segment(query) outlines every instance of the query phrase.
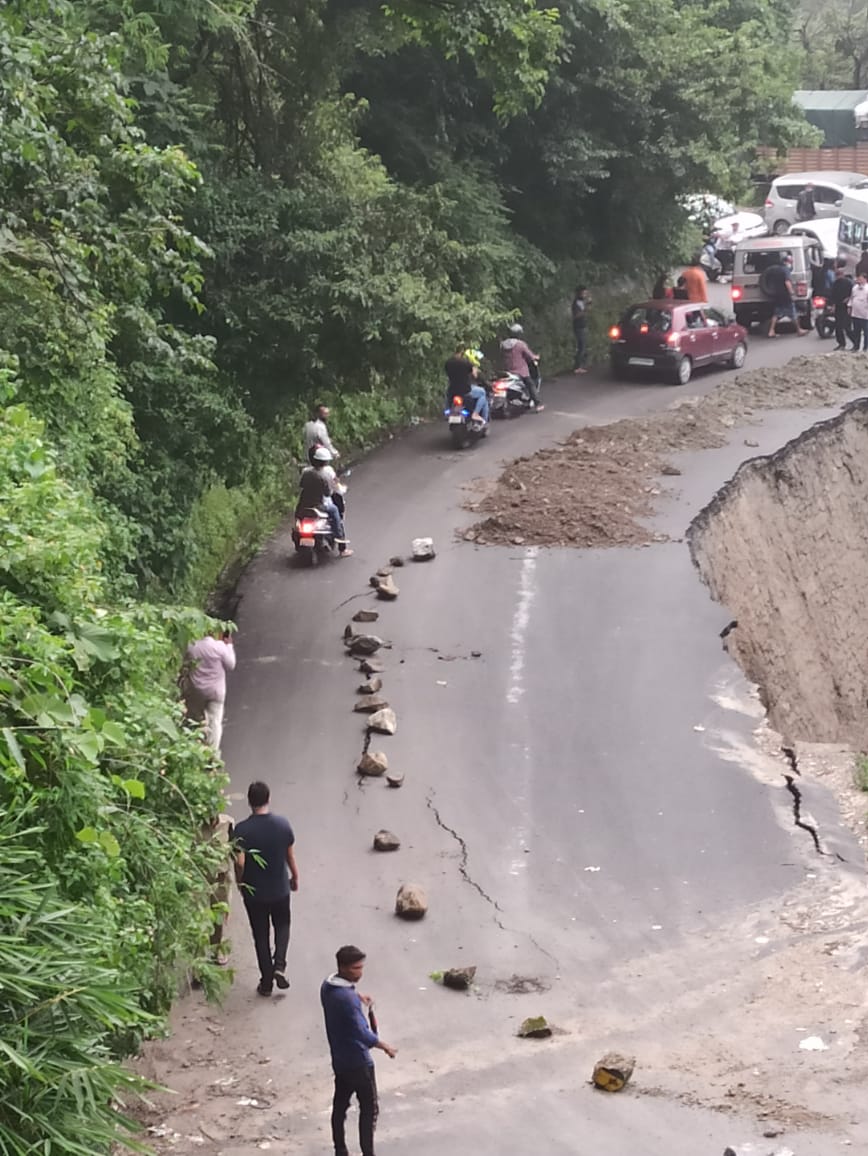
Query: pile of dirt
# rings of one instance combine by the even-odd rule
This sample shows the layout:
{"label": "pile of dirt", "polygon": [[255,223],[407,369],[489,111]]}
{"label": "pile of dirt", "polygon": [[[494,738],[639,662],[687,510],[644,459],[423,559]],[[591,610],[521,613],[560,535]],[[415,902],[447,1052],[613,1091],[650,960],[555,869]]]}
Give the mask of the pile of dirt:
{"label": "pile of dirt", "polygon": [[469,507],[487,516],[462,534],[467,540],[480,544],[596,547],[641,545],[662,538],[641,521],[654,513],[653,499],[661,492],[656,480],[662,475],[679,473],[667,459],[674,452],[723,446],[733,426],[750,424],[756,410],[810,408],[840,404],[843,395],[865,387],[866,373],[862,358],[830,354],[792,359],[786,366],[741,374],[704,397],[683,399],[660,414],[577,430],[562,444],[513,461],[483,500]]}

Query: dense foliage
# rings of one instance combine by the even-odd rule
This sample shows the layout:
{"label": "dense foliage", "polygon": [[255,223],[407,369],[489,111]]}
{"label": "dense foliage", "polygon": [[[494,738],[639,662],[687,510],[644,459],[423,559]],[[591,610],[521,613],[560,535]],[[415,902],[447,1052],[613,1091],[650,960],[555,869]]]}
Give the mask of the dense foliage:
{"label": "dense foliage", "polygon": [[801,0],[795,24],[795,38],[803,53],[802,76],[802,87],[809,89],[865,89],[868,85],[868,0]]}
{"label": "dense foliage", "polygon": [[221,806],[220,780],[199,741],[182,725],[174,681],[183,644],[207,627],[201,615],[170,603],[199,604],[244,536],[266,525],[287,499],[302,418],[314,398],[333,403],[335,439],[360,443],[427,407],[440,392],[443,358],[457,339],[485,341],[520,311],[553,364],[569,335],[568,294],[577,277],[598,286],[666,262],[684,224],[680,196],[697,191],[739,193],[757,141],[784,146],[796,139],[785,0],[564,0],[550,6],[524,0],[6,0],[0,17],[0,651],[0,1153],[96,1154],[119,1129],[129,1080],[116,1061],[159,1025],[185,970],[213,979],[203,958],[212,921],[208,882],[217,854],[202,833]]}

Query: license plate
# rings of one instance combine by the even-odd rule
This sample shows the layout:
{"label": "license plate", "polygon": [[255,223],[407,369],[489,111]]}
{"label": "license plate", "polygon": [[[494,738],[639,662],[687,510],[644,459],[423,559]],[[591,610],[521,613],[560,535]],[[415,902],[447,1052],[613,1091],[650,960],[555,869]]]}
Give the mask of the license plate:
{"label": "license plate", "polygon": [[639,366],[653,367],[655,363],[652,358],[632,357],[628,359],[628,365]]}
{"label": "license plate", "polygon": [[311,537],[304,537],[300,539],[300,545],[303,547],[314,547],[315,543],[315,539]]}
{"label": "license plate", "polygon": [[464,420],[462,416],[458,415],[450,415],[448,419],[448,424],[452,425],[455,424],[463,424]]}

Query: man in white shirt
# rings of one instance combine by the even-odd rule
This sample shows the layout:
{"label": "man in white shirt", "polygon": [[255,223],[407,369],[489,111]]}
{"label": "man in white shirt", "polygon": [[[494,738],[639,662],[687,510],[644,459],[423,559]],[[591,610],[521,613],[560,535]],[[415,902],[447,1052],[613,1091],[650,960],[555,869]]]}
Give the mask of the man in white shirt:
{"label": "man in white shirt", "polygon": [[734,265],[734,249],[745,237],[737,218],[732,221],[730,230],[722,232],[717,243],[717,254],[722,266],[724,274],[731,276]]}
{"label": "man in white shirt", "polygon": [[224,709],[226,690],[226,672],[235,669],[236,657],[231,636],[228,632],[222,632],[221,637],[207,636],[187,646],[183,686],[183,691],[189,717],[197,721],[204,721],[207,743],[219,754],[222,738]]}
{"label": "man in white shirt", "polygon": [[326,423],[330,415],[330,409],[323,404],[317,404],[313,410],[311,419],[305,424],[303,432],[305,453],[309,463],[312,464],[311,453],[318,445],[330,451],[333,458],[339,458],[340,454],[331,441]]}

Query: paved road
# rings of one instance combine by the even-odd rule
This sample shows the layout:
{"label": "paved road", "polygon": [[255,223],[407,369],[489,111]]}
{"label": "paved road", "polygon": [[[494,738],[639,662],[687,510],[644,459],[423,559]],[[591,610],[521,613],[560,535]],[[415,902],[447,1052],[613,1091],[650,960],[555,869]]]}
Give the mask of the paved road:
{"label": "paved road", "polygon": [[[756,718],[725,705],[746,692],[718,644],[726,613],[707,598],[679,541],[637,550],[586,552],[480,548],[454,541],[454,528],[469,519],[460,504],[502,461],[564,435],[579,424],[644,413],[715,386],[721,373],[700,373],[688,387],[614,383],[603,372],[549,386],[545,414],[494,428],[489,442],[461,455],[448,449],[443,427],[422,426],[357,466],[353,476],[348,519],[357,555],[311,571],[293,569],[287,532],[280,533],[243,579],[237,670],[232,682],[224,750],[240,817],[247,782],[264,777],[273,787],[275,809],[290,816],[297,829],[302,888],[295,900],[291,994],[281,1001],[256,1000],[246,928],[234,923],[240,977],[227,1003],[225,1035],[272,1056],[282,1152],[327,1152],[327,1067],[316,990],[338,944],[356,941],[370,953],[366,987],[379,996],[381,1032],[402,1049],[397,1060],[378,1064],[385,1102],[379,1151],[384,1155],[586,1153],[590,1156],[716,1156],[749,1126],[652,1096],[594,1096],[584,1085],[599,1049],[630,1044],[652,1021],[665,1025],[668,998],[674,1010],[691,981],[684,964],[724,926],[737,926],[803,880],[815,861],[808,839],[792,830],[785,798],[718,753],[706,736],[724,731],[733,746],[748,745]],[[436,538],[438,559],[397,572],[402,597],[382,610],[377,630],[391,641],[384,690],[399,716],[399,733],[381,744],[407,778],[401,791],[355,781],[364,728],[351,710],[358,677],[340,642],[353,610],[371,604],[368,575],[421,534]],[[402,925],[391,913],[397,886],[408,879],[425,885],[432,905],[424,923]],[[430,972],[464,963],[478,965],[479,995],[459,997],[430,981]],[[519,1042],[513,1035],[523,1016],[542,1013],[565,1030],[550,1046]],[[686,483],[674,516],[685,523],[727,474]],[[796,338],[752,342],[748,368],[783,362],[797,349]],[[397,855],[378,856],[369,849],[374,832],[385,825],[403,839]],[[498,990],[515,975],[530,980],[531,995]],[[258,1150],[255,1121],[247,1145],[220,1148],[229,1156]],[[798,353],[829,348],[812,336],[798,342]],[[653,1007],[641,975],[656,976]],[[798,1156],[828,1150],[805,1143]]]}

